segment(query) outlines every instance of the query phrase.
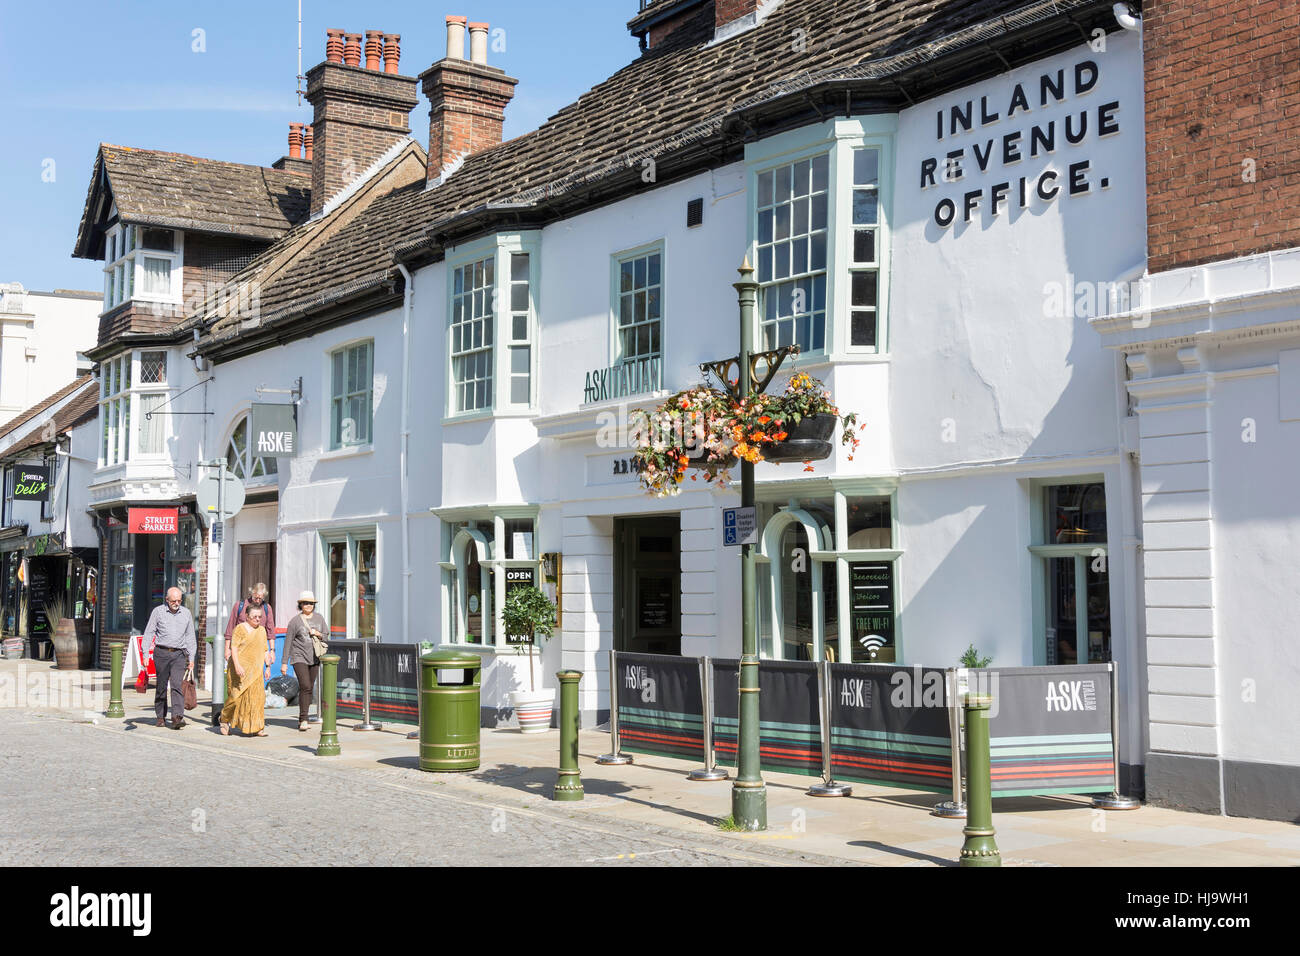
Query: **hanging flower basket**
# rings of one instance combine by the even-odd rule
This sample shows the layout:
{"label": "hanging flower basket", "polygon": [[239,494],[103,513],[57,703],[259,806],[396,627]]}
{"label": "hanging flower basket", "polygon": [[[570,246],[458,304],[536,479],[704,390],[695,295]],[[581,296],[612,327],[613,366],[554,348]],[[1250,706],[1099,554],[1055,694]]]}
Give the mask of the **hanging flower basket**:
{"label": "hanging flower basket", "polygon": [[834,414],[822,413],[805,418],[798,422],[787,426],[787,436],[785,440],[771,443],[763,449],[763,460],[775,463],[787,463],[825,460],[830,457],[832,450],[831,438],[838,420]]}
{"label": "hanging flower basket", "polygon": [[[703,470],[707,482],[724,488],[732,481],[730,471],[739,461],[804,462],[811,472],[811,462],[830,458],[833,432],[837,421],[843,425],[841,443],[857,450],[856,414],[840,415],[821,382],[802,372],[791,377],[782,395],[755,394],[736,402],[725,392],[706,384],[672,395],[653,412],[639,412],[632,423],[637,447],[633,463],[646,490],[657,498],[678,494],[689,470]],[[688,476],[696,482],[698,474]]]}

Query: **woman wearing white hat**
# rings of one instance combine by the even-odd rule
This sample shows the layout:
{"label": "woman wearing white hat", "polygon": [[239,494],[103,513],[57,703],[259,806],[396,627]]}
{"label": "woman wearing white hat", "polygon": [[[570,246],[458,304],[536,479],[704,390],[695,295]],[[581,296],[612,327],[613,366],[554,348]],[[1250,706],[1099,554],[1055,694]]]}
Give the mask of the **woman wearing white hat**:
{"label": "woman wearing white hat", "polygon": [[326,649],[327,624],[323,616],[315,613],[316,599],[312,591],[306,590],[300,594],[297,603],[299,613],[291,619],[286,629],[286,640],[281,671],[284,675],[291,664],[299,684],[299,731],[308,730],[308,712],[319,671],[319,657]]}

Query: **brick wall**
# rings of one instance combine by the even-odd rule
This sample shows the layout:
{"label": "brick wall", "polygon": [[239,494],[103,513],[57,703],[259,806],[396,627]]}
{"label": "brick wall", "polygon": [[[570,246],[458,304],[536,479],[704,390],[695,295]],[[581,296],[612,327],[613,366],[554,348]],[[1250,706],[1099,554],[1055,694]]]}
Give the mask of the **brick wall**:
{"label": "brick wall", "polygon": [[1300,5],[1294,0],[1148,0],[1144,5],[1148,234],[1148,269],[1155,272],[1300,245],[1300,81]]}
{"label": "brick wall", "polygon": [[431,103],[427,177],[431,181],[438,178],[446,167],[465,156],[499,145],[502,140],[505,108],[513,96],[517,80],[508,76],[500,69],[459,59],[445,59],[420,75],[423,91]]}
{"label": "brick wall", "polygon": [[314,107],[313,129],[314,135],[311,204],[312,215],[320,212],[328,201],[363,173],[394,144],[409,134],[409,113],[418,100],[416,79],[410,77],[326,62],[316,65],[307,75],[307,98]]}
{"label": "brick wall", "polygon": [[759,0],[714,0],[715,18],[715,25],[720,27],[742,17],[756,12]]}

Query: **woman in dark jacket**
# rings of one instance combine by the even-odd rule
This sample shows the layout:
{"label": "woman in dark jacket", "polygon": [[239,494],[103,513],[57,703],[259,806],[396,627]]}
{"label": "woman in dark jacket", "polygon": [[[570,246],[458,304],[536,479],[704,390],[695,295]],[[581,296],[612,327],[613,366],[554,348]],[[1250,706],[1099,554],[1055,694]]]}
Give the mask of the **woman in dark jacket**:
{"label": "woman in dark jacket", "polygon": [[292,618],[287,625],[284,652],[281,673],[286,675],[289,664],[293,667],[299,686],[298,700],[299,706],[299,731],[308,730],[308,712],[320,667],[312,637],[327,638],[328,628],[323,617],[315,612],[316,600],[312,591],[301,592],[297,602],[299,613]]}

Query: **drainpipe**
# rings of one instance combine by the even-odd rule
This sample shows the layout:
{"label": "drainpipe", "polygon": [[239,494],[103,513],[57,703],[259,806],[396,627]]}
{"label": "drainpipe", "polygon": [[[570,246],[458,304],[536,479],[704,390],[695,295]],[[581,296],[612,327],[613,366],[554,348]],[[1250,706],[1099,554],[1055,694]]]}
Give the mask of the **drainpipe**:
{"label": "drainpipe", "polygon": [[397,268],[404,278],[402,386],[400,420],[400,489],[402,560],[401,578],[402,582],[402,644],[410,644],[410,614],[409,595],[411,570],[410,566],[409,491],[408,463],[409,459],[410,339],[411,320],[414,292],[413,276],[403,264],[398,263]]}

